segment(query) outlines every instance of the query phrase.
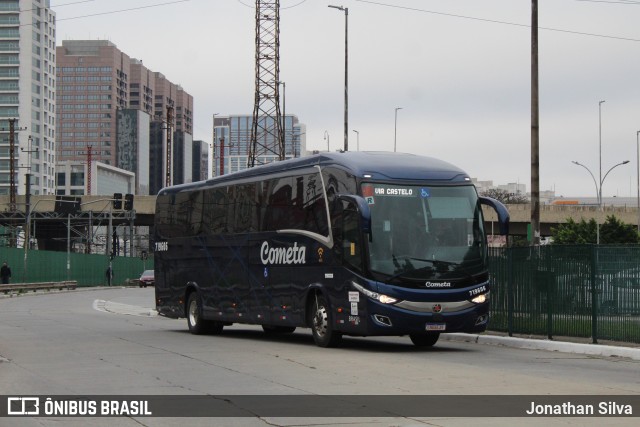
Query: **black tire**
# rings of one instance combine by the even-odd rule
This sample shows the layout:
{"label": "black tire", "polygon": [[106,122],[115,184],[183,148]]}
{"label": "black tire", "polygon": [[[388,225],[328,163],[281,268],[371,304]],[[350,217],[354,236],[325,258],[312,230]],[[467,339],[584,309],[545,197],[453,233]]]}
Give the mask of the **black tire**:
{"label": "black tire", "polygon": [[189,331],[193,334],[198,335],[205,333],[204,321],[201,316],[202,310],[201,304],[197,292],[193,292],[189,294],[186,310],[186,314]]}
{"label": "black tire", "polygon": [[435,345],[439,338],[440,334],[438,333],[423,333],[419,334],[409,334],[410,338],[414,345],[418,347],[431,347]]}
{"label": "black tire", "polygon": [[186,314],[189,331],[193,334],[198,335],[209,333],[212,334],[219,334],[223,331],[224,324],[221,322],[206,320],[202,318],[202,308],[200,299],[197,292],[193,292],[189,294]]}
{"label": "black tire", "polygon": [[329,307],[323,295],[319,294],[316,294],[309,313],[309,324],[312,330],[313,339],[318,346],[327,348],[336,346],[341,342],[342,334],[334,330],[332,324],[332,318]]}
{"label": "black tire", "polygon": [[282,326],[262,325],[263,330],[267,334],[288,334],[293,333],[296,329],[296,327]]}

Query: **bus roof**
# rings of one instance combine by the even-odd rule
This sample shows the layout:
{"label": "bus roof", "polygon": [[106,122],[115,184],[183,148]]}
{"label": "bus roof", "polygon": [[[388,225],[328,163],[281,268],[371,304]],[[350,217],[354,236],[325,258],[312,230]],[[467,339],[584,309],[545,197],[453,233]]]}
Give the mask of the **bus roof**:
{"label": "bus roof", "polygon": [[159,194],[203,187],[208,187],[213,184],[217,184],[278,173],[285,171],[311,167],[318,165],[322,167],[333,166],[342,167],[358,178],[368,178],[378,180],[420,180],[437,181],[445,183],[454,183],[471,182],[466,172],[451,164],[435,158],[405,153],[367,151],[369,152],[345,152],[323,153],[262,165],[196,183],[183,184],[162,189]]}

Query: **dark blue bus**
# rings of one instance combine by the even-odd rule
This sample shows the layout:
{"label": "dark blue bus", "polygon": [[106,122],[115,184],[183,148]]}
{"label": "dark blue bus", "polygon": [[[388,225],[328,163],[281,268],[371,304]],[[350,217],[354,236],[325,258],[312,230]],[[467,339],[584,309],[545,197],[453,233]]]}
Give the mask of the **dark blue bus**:
{"label": "dark blue bus", "polygon": [[448,163],[417,155],[375,152],[349,152],[320,154],[265,165],[200,182],[168,187],[158,193],[154,225],[156,306],[159,314],[174,318],[186,317],[190,332],[220,334],[225,326],[235,323],[258,324],[268,333],[290,333],[299,327],[310,327],[317,346],[328,347],[338,344],[342,336],[391,336],[408,335],[416,346],[434,346],[441,332],[484,332],[489,320],[489,280],[487,266],[487,246],[481,205],[486,204],[496,209],[503,234],[507,230],[509,219],[506,207],[492,199],[479,197],[467,173]]}

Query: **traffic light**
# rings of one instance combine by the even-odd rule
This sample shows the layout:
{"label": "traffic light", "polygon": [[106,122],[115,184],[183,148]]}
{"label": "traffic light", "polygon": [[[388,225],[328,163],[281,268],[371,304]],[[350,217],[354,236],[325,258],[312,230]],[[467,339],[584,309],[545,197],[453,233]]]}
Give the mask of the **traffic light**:
{"label": "traffic light", "polygon": [[124,198],[124,210],[129,211],[133,210],[133,203],[134,195],[132,194],[126,194]]}
{"label": "traffic light", "polygon": [[118,210],[121,209],[122,209],[122,194],[120,193],[114,193],[113,198],[113,208]]}

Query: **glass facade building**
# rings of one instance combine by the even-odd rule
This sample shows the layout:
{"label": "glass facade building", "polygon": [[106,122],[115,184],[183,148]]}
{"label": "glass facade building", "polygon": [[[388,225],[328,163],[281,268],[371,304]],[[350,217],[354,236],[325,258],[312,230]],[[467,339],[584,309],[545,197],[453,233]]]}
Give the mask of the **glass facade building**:
{"label": "glass facade building", "polygon": [[[231,116],[214,117],[214,170],[216,176],[222,175],[242,170],[247,168],[250,148],[251,131],[253,119],[252,115],[229,115]],[[286,115],[284,121],[285,159],[300,157],[306,150],[306,125],[302,124],[295,115]],[[264,135],[259,143],[269,146],[278,146],[272,135]],[[270,163],[277,160],[278,156],[274,153],[273,155],[263,156],[257,159],[258,164]],[[260,120],[273,120],[269,117],[261,117]]]}

